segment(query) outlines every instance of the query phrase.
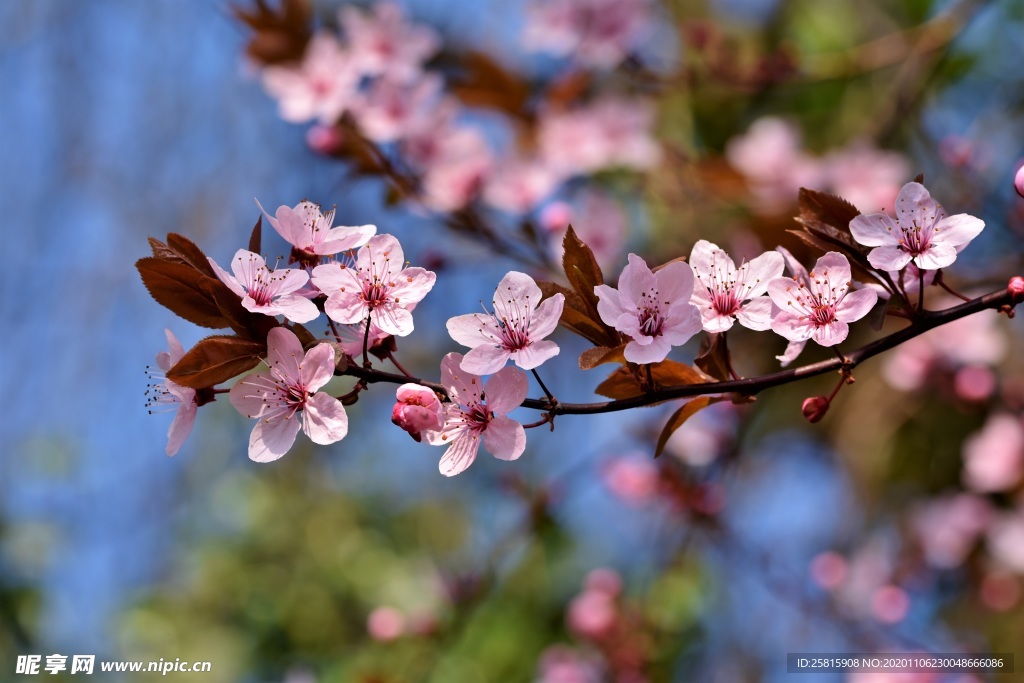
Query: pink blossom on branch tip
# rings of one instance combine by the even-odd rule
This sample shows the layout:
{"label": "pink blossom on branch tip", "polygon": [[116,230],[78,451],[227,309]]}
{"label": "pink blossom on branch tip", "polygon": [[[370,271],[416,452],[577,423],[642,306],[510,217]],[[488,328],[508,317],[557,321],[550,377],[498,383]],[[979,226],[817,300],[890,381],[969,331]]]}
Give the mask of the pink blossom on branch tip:
{"label": "pink blossom on branch tip", "polygon": [[631,338],[623,350],[626,360],[637,363],[653,363],[663,361],[673,347],[683,344],[700,331],[703,327],[699,310],[690,302],[694,287],[694,276],[689,264],[678,262],[669,264],[656,273],[652,272],[644,260],[635,254],[628,254],[628,264],[620,275],[618,289],[605,285],[596,286],[594,290],[599,299],[598,312],[603,321]]}
{"label": "pink blossom on branch tip", "polygon": [[510,359],[523,369],[532,370],[559,353],[559,345],[545,339],[557,326],[564,307],[564,296],[558,293],[542,302],[542,292],[533,279],[524,273],[511,271],[500,281],[493,297],[493,314],[468,314],[448,319],[447,328],[454,341],[471,348],[461,365],[466,372],[483,375],[497,373]]}
{"label": "pink blossom on branch tip", "polygon": [[397,336],[405,336],[411,333],[414,327],[411,310],[433,287],[436,277],[434,273],[418,267],[405,267],[404,253],[397,239],[388,233],[373,236],[357,251],[354,266],[341,262],[321,265],[313,268],[313,284],[328,297],[325,303],[325,311],[332,320],[345,324],[357,324],[367,319],[385,333]]}
{"label": "pink blossom on branch tip", "polygon": [[263,84],[268,93],[277,100],[281,117],[290,123],[302,123],[315,119],[325,125],[334,124],[351,105],[357,93],[359,76],[349,56],[336,38],[329,33],[319,32],[312,37],[301,60],[297,65],[279,66],[268,66],[263,73]]}
{"label": "pink blossom on branch tip", "polygon": [[423,64],[441,48],[441,38],[431,27],[413,24],[407,20],[399,6],[393,2],[376,2],[369,14],[349,4],[341,8],[338,17],[349,44],[350,58],[357,72],[366,76],[385,76],[401,81],[411,81],[422,72]]}
{"label": "pink blossom on branch tip", "polygon": [[249,458],[257,462],[268,462],[279,459],[291,448],[300,429],[316,444],[327,445],[340,441],[348,434],[348,419],[342,403],[337,399],[319,390],[333,377],[335,366],[334,350],[328,343],[320,343],[306,353],[296,335],[285,327],[275,327],[268,334],[267,370],[255,372],[237,381],[228,394],[231,404],[242,414],[257,421],[249,440]]}
{"label": "pink blossom on branch tip", "polygon": [[691,302],[699,308],[704,329],[709,332],[724,332],[730,329],[735,321],[752,330],[766,330],[771,328],[772,303],[766,294],[769,281],[782,275],[784,264],[782,255],[775,252],[767,252],[737,267],[732,259],[716,245],[705,240],[699,240],[692,249],[689,263],[696,279]]}
{"label": "pink blossom on branch tip", "polygon": [[526,436],[522,425],[506,416],[524,402],[528,389],[526,373],[512,367],[505,367],[484,383],[479,376],[462,370],[463,356],[457,353],[448,353],[441,362],[441,384],[448,390],[450,402],[444,405],[444,424],[439,431],[428,431],[424,435],[428,443],[435,446],[448,446],[439,464],[441,474],[451,477],[465,471],[475,460],[481,443],[498,459],[510,461],[518,459],[525,450]]}
{"label": "pink blossom on branch tip", "polygon": [[444,409],[435,391],[417,384],[408,383],[400,386],[396,391],[396,402],[392,411],[392,422],[410,434],[416,441],[420,441],[422,432],[440,430],[443,425]]}
{"label": "pink blossom on branch tip", "polygon": [[316,305],[300,293],[309,280],[309,274],[301,269],[278,268],[271,270],[262,256],[244,249],[239,249],[231,262],[232,274],[227,273],[212,258],[208,260],[218,278],[242,300],[243,307],[252,312],[270,316],[283,315],[290,321],[301,324],[312,321],[320,315]]}
{"label": "pink blossom on branch tip", "polygon": [[257,200],[257,204],[272,226],[289,244],[304,255],[313,256],[332,255],[362,246],[376,233],[376,226],[372,225],[352,226],[333,226],[335,208],[325,213],[318,204],[305,200],[293,207],[279,206],[272,218]]}
{"label": "pink blossom on branch tip", "polygon": [[962,249],[982,231],[985,224],[978,218],[965,214],[948,216],[923,185],[913,182],[903,186],[896,200],[895,219],[881,213],[857,216],[850,222],[850,232],[859,243],[873,248],[867,257],[873,267],[888,271],[898,271],[912,261],[923,270],[935,270],[949,266],[955,261],[958,251]]}
{"label": "pink blossom on branch tip", "polygon": [[169,329],[164,329],[168,345],[168,351],[157,353],[156,362],[161,374],[149,372],[151,379],[162,381],[147,388],[147,408],[153,413],[155,408],[160,412],[175,410],[175,415],[167,432],[168,440],[166,451],[168,457],[176,454],[193,428],[197,413],[198,406],[196,389],[182,386],[168,379],[163,375],[184,356],[184,350],[179,340]]}
{"label": "pink blossom on branch tip", "polygon": [[845,340],[849,332],[848,324],[865,317],[877,301],[877,294],[869,289],[850,291],[851,281],[851,269],[846,257],[836,252],[828,252],[818,260],[805,283],[786,277],[779,277],[769,283],[768,294],[778,310],[772,322],[772,330],[794,343],[812,339],[822,346],[833,346]]}

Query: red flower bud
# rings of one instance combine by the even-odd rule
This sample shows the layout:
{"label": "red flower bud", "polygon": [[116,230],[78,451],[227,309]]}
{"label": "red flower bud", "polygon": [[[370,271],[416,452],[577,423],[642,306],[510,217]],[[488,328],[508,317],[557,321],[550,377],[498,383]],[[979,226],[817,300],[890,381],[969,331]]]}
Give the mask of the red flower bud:
{"label": "red flower bud", "polygon": [[1024,277],[1019,276],[1015,276],[1010,279],[1007,288],[1013,299],[1013,304],[1021,303],[1024,299]]}
{"label": "red flower bud", "polygon": [[805,399],[802,405],[802,411],[803,415],[809,422],[814,423],[818,422],[825,416],[830,404],[830,400],[824,396],[816,396]]}

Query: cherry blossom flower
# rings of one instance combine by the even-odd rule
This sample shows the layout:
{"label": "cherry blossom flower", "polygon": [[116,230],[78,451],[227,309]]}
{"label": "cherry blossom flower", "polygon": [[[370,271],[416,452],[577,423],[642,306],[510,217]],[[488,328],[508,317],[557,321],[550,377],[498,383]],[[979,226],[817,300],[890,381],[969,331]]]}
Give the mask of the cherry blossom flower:
{"label": "cherry blossom flower", "polygon": [[407,620],[404,614],[394,607],[382,606],[374,609],[367,618],[367,633],[375,640],[385,642],[395,640],[404,634],[407,629]]}
{"label": "cherry blossom flower", "polygon": [[[806,269],[788,250],[783,247],[777,247],[776,251],[782,255],[787,269],[788,269],[792,278],[798,282],[804,284],[809,284],[809,275]],[[775,358],[779,360],[782,367],[786,367],[798,358],[806,346],[806,340],[800,341],[794,341],[790,340],[783,354]],[[885,288],[878,287],[880,290]]]}
{"label": "cherry blossom flower", "polygon": [[559,353],[559,345],[545,339],[557,326],[564,307],[564,295],[556,294],[542,302],[542,292],[532,277],[512,270],[499,283],[492,300],[494,311],[489,314],[470,314],[449,318],[446,327],[454,340],[472,349],[465,355],[462,366],[466,372],[483,375],[498,372],[510,359],[523,369],[532,370]]}
{"label": "cherry blossom flower", "polygon": [[711,333],[725,332],[733,326],[734,320],[752,330],[766,330],[771,328],[772,306],[771,300],[765,295],[769,281],[782,275],[784,263],[782,255],[775,252],[768,252],[740,265],[738,269],[732,259],[716,245],[705,240],[699,240],[692,249],[689,263],[697,280],[691,300],[700,310],[704,329]]}
{"label": "cherry blossom flower", "polygon": [[323,264],[313,269],[313,283],[328,296],[325,306],[326,314],[338,323],[355,324],[368,319],[382,331],[395,336],[407,336],[414,328],[411,307],[420,301],[433,287],[436,277],[434,273],[418,267],[405,267],[404,253],[397,239],[388,233],[373,236],[357,253],[355,266],[344,263]]}
{"label": "cherry blossom flower", "polygon": [[735,137],[728,142],[726,148],[726,158],[731,165],[744,176],[752,194],[753,208],[761,213],[774,214],[791,205],[795,200],[797,191],[802,187],[815,187],[821,184],[823,175],[820,163],[802,150],[799,128],[790,122],[772,117],[763,117],[754,122],[745,134]]}
{"label": "cherry blossom flower", "polygon": [[326,126],[335,123],[353,102],[359,83],[359,74],[355,69],[351,59],[336,39],[328,33],[321,32],[313,36],[307,47],[300,64],[293,66],[268,66],[263,73],[263,84],[268,93],[278,100],[280,114],[283,119],[292,123],[302,123],[315,119]]}
{"label": "cherry blossom flower", "polygon": [[650,502],[659,487],[659,469],[647,454],[633,453],[612,458],[601,466],[601,477],[611,493],[624,502],[633,505],[640,505]]}
{"label": "cherry blossom flower", "polygon": [[982,231],[985,222],[966,214],[948,216],[923,185],[913,182],[903,186],[896,201],[896,219],[881,213],[857,216],[850,222],[850,231],[859,243],[874,248],[867,257],[873,267],[889,271],[899,270],[912,261],[921,269],[932,270],[947,267],[955,261],[958,252]]}
{"label": "cherry blossom flower", "polygon": [[368,76],[386,76],[401,81],[410,81],[421,73],[423,63],[437,52],[441,44],[440,38],[434,30],[426,26],[409,24],[404,16],[400,7],[392,2],[378,2],[373,5],[372,14],[368,16],[357,8],[347,5],[339,10],[339,19],[348,40],[351,61],[358,73]]}
{"label": "cherry blossom flower", "polygon": [[1018,508],[1012,512],[1003,514],[996,518],[988,527],[986,537],[988,549],[991,554],[996,560],[1007,568],[1019,574],[1024,574],[1024,509]]}
{"label": "cherry blossom flower", "polygon": [[836,194],[862,210],[892,212],[901,186],[910,173],[910,167],[905,157],[897,152],[878,149],[866,141],[857,141],[843,149],[829,154],[823,159],[825,183]]}
{"label": "cherry blossom flower", "polygon": [[335,365],[334,351],[328,343],[320,343],[307,353],[294,333],[283,327],[275,327],[268,334],[268,370],[253,373],[239,380],[229,392],[230,403],[242,414],[257,420],[249,439],[249,458],[257,462],[269,462],[279,459],[291,448],[300,429],[316,444],[328,445],[344,439],[348,431],[348,418],[342,403],[334,397],[319,391],[333,376]]}
{"label": "cherry blossom flower", "polygon": [[392,422],[407,432],[417,441],[421,441],[421,433],[427,431],[439,431],[443,425],[443,407],[434,391],[426,387],[411,383],[400,385],[396,392],[396,401],[392,413]]}
{"label": "cherry blossom flower", "polygon": [[635,254],[629,254],[628,263],[620,277],[618,290],[606,285],[595,286],[595,292],[599,299],[598,312],[604,322],[631,337],[624,350],[626,360],[637,363],[652,363],[664,360],[673,346],[683,344],[702,329],[700,313],[690,302],[694,286],[694,275],[689,265],[679,262],[671,263],[654,274],[644,260]]}
{"label": "cherry blossom flower", "polygon": [[851,284],[851,269],[846,257],[836,252],[828,252],[817,261],[806,283],[786,277],[778,277],[768,284],[768,293],[773,303],[780,309],[773,319],[771,328],[789,341],[804,341],[812,339],[822,346],[833,346],[845,340],[849,332],[848,324],[866,316],[877,300],[877,294],[868,288],[849,292]]}
{"label": "cherry blossom flower", "polygon": [[983,532],[991,519],[992,511],[988,501],[973,494],[957,493],[927,501],[915,508],[911,516],[911,525],[921,544],[925,558],[930,565],[940,568],[953,568],[960,565],[967,557],[979,535]]}
{"label": "cherry blossom flower", "polygon": [[548,110],[541,113],[538,128],[538,143],[541,156],[547,165],[564,177],[589,174],[607,168],[620,166],[641,170],[651,168],[661,160],[661,147],[651,134],[656,113],[650,103],[613,97],[605,97],[586,105],[563,111]]}
{"label": "cherry blossom flower", "polygon": [[1019,196],[1024,197],[1024,165],[1022,165],[1017,171],[1015,175],[1014,182],[1014,186],[1015,190]]}
{"label": "cherry blossom flower", "polygon": [[509,461],[518,459],[525,450],[526,438],[524,426],[506,416],[509,412],[522,404],[527,395],[528,385],[525,373],[513,367],[506,367],[495,374],[484,384],[479,376],[462,370],[463,356],[457,353],[448,353],[441,362],[441,384],[448,389],[450,403],[445,404],[444,426],[438,431],[429,431],[424,434],[428,443],[435,446],[448,445],[447,449],[439,463],[439,471],[446,476],[454,476],[468,468],[475,460],[482,440],[486,449],[499,459]]}
{"label": "cherry blossom flower", "polygon": [[1009,490],[1019,482],[1024,474],[1024,427],[1019,417],[1007,414],[998,414],[989,417],[982,430],[970,436],[965,440],[963,450],[964,470],[963,474],[964,484],[972,490],[981,493],[988,493]]}
{"label": "cherry blossom flower", "polygon": [[600,266],[605,269],[621,260],[627,229],[627,217],[620,203],[603,193],[589,188],[577,194],[570,202],[554,202],[545,207],[539,217],[540,223],[550,236],[552,251],[556,261],[560,262],[564,253],[563,240],[568,227],[571,223],[577,236],[589,246]]}
{"label": "cherry blossom flower", "polygon": [[527,22],[522,39],[528,49],[550,53],[559,56],[572,56],[582,64],[593,67],[611,69],[621,63],[638,44],[651,27],[650,0],[534,0],[527,6]]}
{"label": "cherry blossom flower", "polygon": [[556,189],[562,180],[558,173],[541,160],[535,158],[513,157],[500,162],[488,179],[483,191],[483,200],[494,207],[515,214],[522,214],[530,212]]}
{"label": "cherry blossom flower", "polygon": [[[159,383],[150,385],[146,392],[148,399],[146,404],[152,414],[154,407],[176,411],[168,432],[167,456],[172,456],[177,453],[192,429],[196,418],[198,406],[195,389],[179,385],[160,374],[149,372],[151,378],[163,380]],[[168,372],[172,366],[178,362],[184,354],[184,350],[179,340],[169,329],[164,329],[169,350],[156,354],[156,365],[162,373]]]}
{"label": "cherry blossom flower", "polygon": [[252,312],[271,316],[282,315],[294,323],[305,323],[313,320],[319,316],[319,311],[314,303],[299,293],[309,280],[309,274],[301,269],[280,269],[270,270],[262,256],[244,249],[239,249],[230,263],[233,275],[223,270],[212,258],[208,260],[219,279],[241,298],[243,307]]}
{"label": "cherry blossom flower", "polygon": [[542,654],[538,663],[538,675],[533,683],[599,683],[606,680],[601,663],[591,654],[562,645],[554,645],[546,649]]}
{"label": "cherry blossom flower", "polygon": [[465,206],[479,194],[494,166],[493,155],[483,135],[477,129],[445,122],[436,128],[403,140],[403,150],[410,162],[422,172],[421,202],[429,209],[442,212],[454,211]]}
{"label": "cherry blossom flower", "polygon": [[435,74],[428,74],[415,81],[406,83],[387,78],[377,78],[353,106],[353,112],[360,129],[367,138],[379,143],[390,143],[412,135],[427,134],[435,120],[435,108],[443,87],[442,79]]}
{"label": "cherry blossom flower", "polygon": [[[393,335],[381,330],[375,323],[369,322],[370,331],[367,335],[367,320],[354,324],[344,324],[340,326],[338,340],[339,346],[344,353],[354,358],[362,354],[365,341],[367,349],[373,349]],[[410,306],[409,311],[413,310],[415,306]]]}
{"label": "cherry blossom flower", "polygon": [[279,207],[272,218],[257,200],[257,204],[272,226],[299,254],[300,258],[307,259],[317,256],[332,255],[361,246],[376,233],[376,225],[366,225],[350,227],[341,226],[333,227],[335,212],[334,208],[324,214],[318,204],[304,200],[293,208],[285,205]]}

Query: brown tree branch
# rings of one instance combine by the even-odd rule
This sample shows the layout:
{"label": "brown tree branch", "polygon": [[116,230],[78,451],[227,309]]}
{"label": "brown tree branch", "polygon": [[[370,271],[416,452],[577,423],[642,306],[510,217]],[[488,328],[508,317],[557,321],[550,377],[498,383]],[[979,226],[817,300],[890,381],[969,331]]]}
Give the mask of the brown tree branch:
{"label": "brown tree branch", "polygon": [[[743,396],[753,396],[766,389],[840,370],[844,367],[844,361],[838,357],[758,377],[665,387],[631,398],[591,403],[558,403],[553,405],[548,399],[526,399],[521,406],[555,415],[607,413],[654,405],[666,401],[704,395],[733,393]],[[979,297],[957,306],[940,311],[925,311],[907,327],[845,354],[845,367],[851,369],[868,359],[880,354],[928,331],[981,311],[993,309],[1010,313],[1018,302],[1012,293],[1005,289]],[[350,365],[338,374],[356,377],[368,383],[380,382],[402,384],[409,382],[419,384],[447,396],[446,388],[437,383],[373,369]]]}

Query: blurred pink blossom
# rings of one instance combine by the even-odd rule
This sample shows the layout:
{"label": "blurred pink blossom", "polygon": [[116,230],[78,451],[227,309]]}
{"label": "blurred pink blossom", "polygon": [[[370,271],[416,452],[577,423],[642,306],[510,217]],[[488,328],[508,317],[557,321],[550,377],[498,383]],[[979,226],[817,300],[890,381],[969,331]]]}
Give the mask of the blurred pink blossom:
{"label": "blurred pink blossom", "polygon": [[[423,174],[420,201],[429,209],[444,212],[457,210],[467,205],[479,194],[494,166],[494,158],[482,134],[477,129],[453,125],[421,136],[411,141],[413,154],[412,158],[422,170]],[[433,138],[429,144],[424,141],[429,138]]]}
{"label": "blurred pink blossom", "polygon": [[909,672],[856,672],[850,674],[847,679],[847,683],[935,683],[939,680],[937,675],[927,672],[923,673]]}
{"label": "blurred pink blossom", "polygon": [[872,613],[877,620],[889,624],[898,623],[906,617],[910,607],[910,598],[902,588],[892,585],[885,585],[876,590],[872,597],[871,604]]}
{"label": "blurred pink blossom", "polygon": [[730,164],[745,177],[752,194],[754,208],[762,213],[773,214],[795,203],[798,190],[802,187],[814,188],[822,185],[823,173],[818,162],[803,151],[798,128],[792,123],[774,117],[764,117],[754,122],[745,134],[732,138],[726,146],[726,157]]}
{"label": "blurred pink blossom", "polygon": [[997,414],[989,417],[982,430],[971,435],[965,440],[963,449],[964,469],[963,477],[965,485],[969,488],[980,493],[1004,491],[1016,485],[1024,474],[1024,429],[1020,417],[1007,414]]}
{"label": "blurred pink blossom", "polygon": [[937,498],[921,503],[911,514],[911,525],[921,544],[926,561],[933,566],[946,569],[958,566],[964,561],[991,518],[991,507],[985,499],[971,494],[961,493]]}
{"label": "blurred pink blossom", "polygon": [[838,553],[830,551],[817,554],[810,563],[810,574],[815,583],[827,590],[835,590],[845,581],[848,571],[848,564],[845,558]]}
{"label": "blurred pink blossom", "polygon": [[528,49],[545,52],[560,56],[572,56],[583,65],[600,68],[614,68],[625,59],[649,30],[652,17],[650,0],[531,0],[527,7],[527,20],[522,41]]}
{"label": "blurred pink blossom", "polygon": [[650,458],[640,454],[633,454],[613,458],[604,464],[601,471],[602,478],[612,494],[625,502],[632,504],[640,504],[648,502],[657,489],[659,479],[658,468]]}
{"label": "blurred pink blossom", "polygon": [[987,573],[982,580],[979,593],[982,600],[989,608],[996,611],[1005,612],[1011,610],[1019,604],[1022,594],[1021,582],[1020,578],[1010,573],[998,570]]}
{"label": "blurred pink blossom", "polygon": [[578,237],[591,248],[601,268],[608,268],[621,260],[627,229],[626,215],[620,203],[598,190],[589,189],[576,194],[571,203],[557,202],[548,205],[540,215],[540,223],[550,236],[553,254],[559,263],[564,253],[562,241],[570,223]]}
{"label": "blurred pink blossom", "polygon": [[263,84],[268,93],[278,101],[280,116],[286,121],[293,123],[302,123],[315,119],[325,125],[334,124],[354,101],[359,83],[359,76],[349,56],[334,36],[321,32],[313,36],[300,63],[292,66],[269,66],[263,72]]}
{"label": "blurred pink blossom", "polygon": [[379,143],[391,143],[406,137],[433,133],[431,128],[435,120],[435,109],[440,99],[443,87],[443,80],[435,74],[427,74],[415,81],[405,82],[386,77],[378,78],[357,98],[352,106],[355,117],[360,129],[369,139]]}
{"label": "blurred pink blossom", "polygon": [[661,147],[652,135],[656,112],[649,102],[607,96],[582,106],[567,110],[550,110],[542,112],[539,120],[538,141],[541,157],[548,166],[564,177],[589,174],[607,168],[622,166],[642,170],[655,166],[661,159]]}
{"label": "blurred pink blossom", "polygon": [[1017,193],[1022,197],[1024,197],[1024,164],[1017,171],[1014,180],[1014,187]]}
{"label": "blurred pink blossom", "polygon": [[373,610],[367,618],[367,631],[372,638],[379,641],[390,641],[402,636],[406,629],[406,618],[400,611],[393,607],[383,606]]}
{"label": "blurred pink blossom", "polygon": [[617,573],[610,569],[602,568],[593,571],[586,577],[583,591],[572,600],[567,610],[567,619],[568,627],[577,634],[589,638],[600,638],[611,632],[614,628],[618,618],[618,610],[616,599],[621,590],[621,579]]}
{"label": "blurred pink blossom", "polygon": [[959,369],[954,378],[954,387],[957,394],[961,399],[972,401],[982,401],[992,396],[996,388],[997,380],[994,372],[988,366],[970,365]]}
{"label": "blurred pink blossom", "polygon": [[411,81],[420,74],[424,62],[435,54],[441,47],[441,37],[430,27],[407,23],[400,7],[393,2],[375,2],[369,15],[350,5],[343,6],[339,12],[339,19],[349,43],[350,58],[355,68],[361,75],[374,76],[385,76],[403,82]]}
{"label": "blurred pink blossom", "polygon": [[684,428],[676,430],[666,443],[665,450],[689,466],[701,467],[709,464],[719,457],[734,440],[739,421],[739,416],[736,406],[728,402],[723,402],[705,408],[689,419]]}
{"label": "blurred pink blossom", "polygon": [[593,570],[588,573],[584,580],[584,588],[588,591],[602,592],[612,597],[616,597],[621,593],[622,587],[622,580],[618,572],[610,568],[605,567],[601,567]]}
{"label": "blurred pink blossom", "polygon": [[826,184],[832,192],[846,199],[863,212],[893,212],[897,195],[911,173],[909,163],[900,153],[879,149],[866,141],[857,141],[843,149],[829,154],[823,160]]}
{"label": "blurred pink blossom", "polygon": [[319,124],[315,124],[308,129],[306,133],[306,142],[310,149],[320,154],[329,155],[338,151],[344,141],[344,136],[336,126]]}
{"label": "blurred pink blossom", "polygon": [[1005,513],[997,517],[989,526],[987,532],[987,546],[991,555],[1006,568],[1018,574],[1024,574],[1024,509],[1019,508],[1010,513]]}
{"label": "blurred pink blossom", "polygon": [[604,680],[602,668],[596,658],[579,650],[561,645],[555,645],[546,649],[542,654],[538,663],[538,675],[533,683],[602,683]]}
{"label": "blurred pink blossom", "polygon": [[524,214],[530,212],[553,192],[561,182],[559,174],[540,159],[517,156],[500,161],[497,165],[494,172],[488,179],[483,191],[484,201],[496,208],[515,214]]}

